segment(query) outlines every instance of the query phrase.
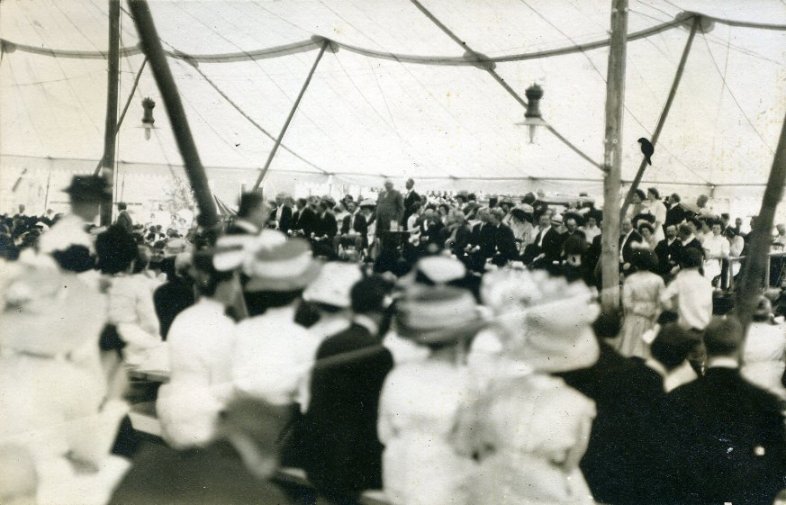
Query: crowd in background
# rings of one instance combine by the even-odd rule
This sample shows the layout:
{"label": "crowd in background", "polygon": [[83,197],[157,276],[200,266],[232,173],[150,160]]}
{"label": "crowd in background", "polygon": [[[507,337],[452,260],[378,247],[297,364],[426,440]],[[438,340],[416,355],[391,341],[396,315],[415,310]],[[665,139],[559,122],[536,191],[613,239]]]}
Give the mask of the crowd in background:
{"label": "crowd in background", "polygon": [[[114,224],[104,229],[93,225],[108,190],[100,177],[75,177],[68,189],[72,211],[59,217],[4,217],[2,229],[0,371],[0,476],[0,503],[357,503],[367,490],[380,489],[391,504],[566,504],[771,503],[786,486],[785,366],[786,336],[767,297],[762,297],[747,335],[734,315],[717,315],[712,298],[736,272],[730,257],[745,255],[746,237],[727,215],[714,216],[705,196],[689,206],[673,194],[663,201],[655,188],[636,194],[621,227],[619,267],[623,274],[621,311],[600,312],[598,296],[602,214],[588,197],[559,203],[537,194],[480,200],[470,193],[419,195],[411,179],[400,192],[388,180],[376,200],[277,197],[268,201],[256,193],[245,194],[220,230],[180,230],[136,223],[121,203]],[[136,385],[128,383],[128,370],[165,369],[168,381],[153,395],[162,439],[144,444],[127,415]],[[275,478],[280,467],[302,467],[314,491]],[[774,244],[786,244],[786,228],[779,226]]]}

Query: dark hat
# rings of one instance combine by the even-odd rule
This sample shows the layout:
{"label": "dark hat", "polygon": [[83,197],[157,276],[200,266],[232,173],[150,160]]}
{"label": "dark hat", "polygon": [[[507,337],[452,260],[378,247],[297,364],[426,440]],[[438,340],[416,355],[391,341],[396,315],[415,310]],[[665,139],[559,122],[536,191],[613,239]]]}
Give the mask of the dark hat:
{"label": "dark hat", "polygon": [[693,333],[683,328],[676,323],[667,323],[660,328],[654,340],[651,345],[651,351],[654,358],[668,369],[673,369],[684,361],[692,350],[701,342],[701,338],[697,336]]}
{"label": "dark hat", "polygon": [[75,175],[72,179],[71,184],[62,191],[70,195],[72,201],[94,201],[98,202],[112,197],[111,188],[105,179],[101,176],[87,175]]}
{"label": "dark hat", "polygon": [[705,330],[704,337],[704,341],[708,356],[712,356],[725,355],[736,351],[743,345],[744,341],[743,329],[741,324],[735,316],[730,316],[722,318],[715,315]]}
{"label": "dark hat", "polygon": [[587,214],[587,219],[592,218],[594,218],[599,224],[603,219],[603,214],[602,210],[596,209],[591,209]]}

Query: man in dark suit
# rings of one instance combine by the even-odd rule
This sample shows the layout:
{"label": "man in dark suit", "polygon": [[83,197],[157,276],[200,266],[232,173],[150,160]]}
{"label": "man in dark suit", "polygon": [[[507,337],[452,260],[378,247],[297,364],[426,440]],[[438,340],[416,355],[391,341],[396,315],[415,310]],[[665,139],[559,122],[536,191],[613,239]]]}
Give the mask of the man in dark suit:
{"label": "man in dark suit", "polygon": [[704,254],[704,250],[700,241],[696,238],[693,226],[687,223],[684,223],[678,227],[678,235],[682,245],[680,255],[680,259],[678,263],[682,263],[682,260],[688,250],[693,249],[697,250],[703,262]]}
{"label": "man in dark suit", "polygon": [[335,258],[336,252],[334,248],[335,240],[338,230],[337,222],[335,216],[329,209],[328,203],[321,199],[317,204],[316,222],[312,230],[314,237],[313,242],[315,255],[323,255],[331,259]]}
{"label": "man in dark suit", "polygon": [[597,410],[587,451],[580,465],[596,501],[618,505],[661,504],[670,502],[672,493],[671,480],[668,475],[668,453],[674,445],[669,437],[670,431],[664,428],[666,394],[664,384],[665,376],[682,364],[695,344],[695,339],[685,330],[672,323],[663,327],[651,346],[652,358],[646,361],[630,359],[627,366],[620,366],[602,376],[601,386],[595,390],[586,387],[581,391],[595,401]]}
{"label": "man in dark suit", "polygon": [[133,233],[133,221],[129,214],[127,210],[127,204],[123,202],[118,202],[117,207],[119,212],[116,220],[116,224],[120,226],[129,233]]}
{"label": "man in dark suit", "polygon": [[368,224],[365,217],[362,212],[356,210],[355,203],[351,201],[346,201],[346,207],[349,214],[343,217],[339,233],[336,239],[336,246],[340,245],[345,246],[354,246],[357,251],[361,251],[367,246],[368,240]]}
{"label": "man in dark suit", "polygon": [[708,358],[706,375],[676,389],[668,395],[670,413],[674,416],[672,428],[679,440],[673,446],[674,455],[673,467],[677,485],[674,503],[725,503],[756,505],[771,504],[778,492],[786,487],[786,442],[782,401],[768,392],[750,383],[740,375],[739,362],[744,342],[743,328],[736,318],[730,316],[724,319],[714,318],[705,330],[704,341]]}
{"label": "man in dark suit", "polygon": [[642,237],[633,227],[630,219],[624,219],[621,223],[621,234],[619,242],[620,260],[620,265],[621,271],[626,272],[629,270],[634,250],[633,243],[641,243]]}
{"label": "man in dark suit", "polygon": [[680,196],[675,193],[668,198],[665,226],[673,225],[678,226],[684,221],[687,216],[685,210],[682,206]]}
{"label": "man in dark suit", "polygon": [[249,192],[241,195],[238,212],[232,224],[227,227],[225,233],[231,235],[255,235],[259,234],[267,221],[270,213],[270,208],[264,201],[261,193],[253,192]]}
{"label": "man in dark suit", "polygon": [[559,261],[562,253],[562,236],[552,225],[551,213],[547,211],[539,216],[539,230],[533,243],[526,247],[524,254],[523,261],[527,264],[532,264],[534,268],[540,268],[553,264],[554,261]]}
{"label": "man in dark suit", "polygon": [[[372,277],[358,282],[352,289],[350,295],[353,313],[352,323],[349,328],[326,339],[317,350],[317,364],[311,377],[311,398],[305,418],[304,443],[306,458],[304,466],[309,479],[321,493],[338,503],[353,502],[364,489],[382,488],[381,463],[382,446],[377,437],[376,429],[379,398],[384,379],[393,366],[393,360],[389,351],[381,345],[380,325],[383,319],[383,302],[387,292],[387,285],[380,277]],[[344,362],[328,364],[337,357],[346,357]]]}
{"label": "man in dark suit", "polygon": [[160,331],[163,340],[166,340],[169,329],[176,316],[181,312],[195,303],[194,282],[188,277],[187,272],[191,265],[187,254],[183,253],[175,257],[167,258],[162,262],[162,271],[164,265],[169,269],[167,282],[156,288],[153,294],[154,308],[159,321]]}
{"label": "man in dark suit", "polygon": [[299,209],[297,216],[297,229],[300,234],[308,238],[310,238],[312,234],[319,225],[318,223],[319,219],[314,207],[314,204],[305,199],[299,199],[297,205]]}
{"label": "man in dark suit", "polygon": [[658,243],[654,251],[658,259],[658,273],[666,279],[671,279],[673,269],[678,266],[682,248],[682,244],[677,236],[677,229],[675,225],[667,225],[665,228],[665,238]]}
{"label": "man in dark suit", "polygon": [[512,229],[508,226],[502,223],[505,213],[501,208],[495,208],[490,211],[490,226],[493,231],[493,256],[495,263],[502,265],[510,261],[518,259],[518,251],[514,235]]}
{"label": "man in dark suit", "polygon": [[406,226],[408,217],[412,214],[412,211],[414,204],[422,200],[421,196],[414,190],[415,181],[411,178],[406,181],[406,192],[404,196],[404,213],[401,225]]}
{"label": "man in dark suit", "polygon": [[243,505],[250,503],[287,505],[300,503],[302,491],[290,490],[270,480],[277,469],[279,461],[278,437],[288,418],[288,408],[268,405],[260,400],[240,399],[229,405],[219,419],[216,441],[204,448],[178,451],[161,444],[151,444],[141,450],[135,457],[131,467],[115,490],[109,503],[113,505],[141,505],[151,503],[179,505],[210,505],[214,504]]}
{"label": "man in dark suit", "polygon": [[404,201],[401,193],[394,189],[392,181],[386,180],[384,184],[384,190],[379,193],[376,210],[377,234],[380,237],[382,233],[390,230],[392,221],[400,223],[404,214]]}
{"label": "man in dark suit", "polygon": [[286,235],[292,226],[292,219],[293,213],[290,198],[285,194],[281,193],[276,196],[276,204],[277,204],[275,216],[275,221],[277,229]]}

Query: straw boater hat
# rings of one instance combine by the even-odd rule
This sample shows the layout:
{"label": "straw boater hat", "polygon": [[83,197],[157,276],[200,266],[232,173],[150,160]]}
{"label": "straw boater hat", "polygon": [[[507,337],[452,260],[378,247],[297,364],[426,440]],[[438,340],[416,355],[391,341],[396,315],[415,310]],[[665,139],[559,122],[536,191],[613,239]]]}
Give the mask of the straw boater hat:
{"label": "straw boater hat", "polygon": [[250,292],[269,291],[294,291],[303,289],[316,279],[321,269],[321,263],[313,258],[310,245],[307,241],[300,239],[288,239],[283,243],[270,246],[261,247],[255,251],[251,257],[246,259],[243,267],[244,273],[250,277],[250,281],[245,285],[245,290]]}
{"label": "straw boater hat", "polygon": [[473,336],[486,324],[481,317],[474,298],[469,291],[459,288],[448,286],[423,287],[409,290],[397,303],[396,327],[399,335],[420,344],[433,344],[448,343]]}
{"label": "straw boater hat", "polygon": [[362,208],[367,207],[371,208],[376,207],[376,203],[374,200],[370,199],[365,199],[363,200],[362,200],[359,206],[360,207]]}
{"label": "straw boater hat", "polygon": [[98,202],[111,197],[111,189],[106,180],[102,176],[86,175],[74,175],[69,186],[62,191],[68,194],[73,201],[80,201],[85,202],[90,201],[94,201]]}
{"label": "straw boater hat", "polygon": [[214,254],[213,259],[214,267],[219,271],[226,271],[238,269],[246,263],[252,261],[255,254],[258,250],[265,248],[282,245],[287,241],[287,237],[279,231],[268,229],[263,229],[259,235],[223,235],[217,241],[213,252]]}
{"label": "straw boater hat", "polygon": [[349,308],[351,304],[350,292],[355,284],[364,277],[356,263],[329,262],[323,266],[316,280],[307,287],[303,295],[304,301],[319,303],[341,308]]}

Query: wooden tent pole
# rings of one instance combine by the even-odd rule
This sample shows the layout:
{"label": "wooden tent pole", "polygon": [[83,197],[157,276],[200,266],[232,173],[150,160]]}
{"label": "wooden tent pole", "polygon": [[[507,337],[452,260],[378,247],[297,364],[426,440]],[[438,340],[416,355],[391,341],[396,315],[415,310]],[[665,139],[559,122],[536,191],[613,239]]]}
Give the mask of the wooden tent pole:
{"label": "wooden tent pole", "polygon": [[[114,130],[114,136],[116,137],[127,113],[134,95],[137,88],[143,71],[149,59],[145,58],[137,73],[130,92]],[[94,175],[99,175],[103,162],[103,157],[97,165]]]}
{"label": "wooden tent pole", "polygon": [[184,164],[185,170],[196,198],[200,211],[197,221],[202,227],[214,227],[218,222],[216,207],[199,154],[193,139],[185,112],[173,77],[146,0],[128,0],[128,4],[138,31],[142,48],[148,59],[164,103]]}
{"label": "wooden tent pole", "polygon": [[[104,150],[101,166],[103,175],[112,189],[112,195],[114,195],[115,177],[114,170],[116,141],[115,136],[115,130],[117,119],[119,68],[120,6],[120,0],[109,0],[109,28],[107,94],[107,101],[105,127]],[[100,224],[105,227],[112,223],[112,215],[113,197],[111,196],[101,202],[100,215]]]}
{"label": "wooden tent pole", "polygon": [[602,224],[601,253],[602,283],[601,302],[604,310],[612,310],[619,306],[619,251],[620,219],[619,208],[621,177],[622,127],[623,116],[627,33],[627,18],[628,0],[612,0],[611,21],[611,43],[608,66],[606,108],[606,124],[604,146],[604,169],[606,173],[604,181],[604,216]]}
{"label": "wooden tent pole", "polygon": [[[770,232],[773,224],[775,211],[783,195],[784,184],[786,183],[786,116],[784,121],[772,166],[764,193],[760,210],[751,233],[750,251],[740,276],[739,288],[736,293],[735,306],[735,313],[742,323],[746,332],[752,318],[761,290],[761,282],[768,265],[768,256],[771,240]],[[765,278],[765,282],[769,283],[769,278]]]}
{"label": "wooden tent pole", "polygon": [[261,171],[251,191],[256,191],[259,187],[269,169],[275,155],[285,135],[297,109],[310,83],[318,65],[330,43],[327,39],[325,39],[301,89],[278,136],[264,166]]}
{"label": "wooden tent pole", "polygon": [[[681,80],[690,50],[697,30],[701,22],[701,15],[694,15],[690,33],[684,49],[665,105],[651,140],[652,145],[655,146],[658,140],[673,102],[676,95],[677,89]],[[619,215],[623,218],[640,183],[647,165],[646,159],[642,159],[635,177],[627,193]]]}

